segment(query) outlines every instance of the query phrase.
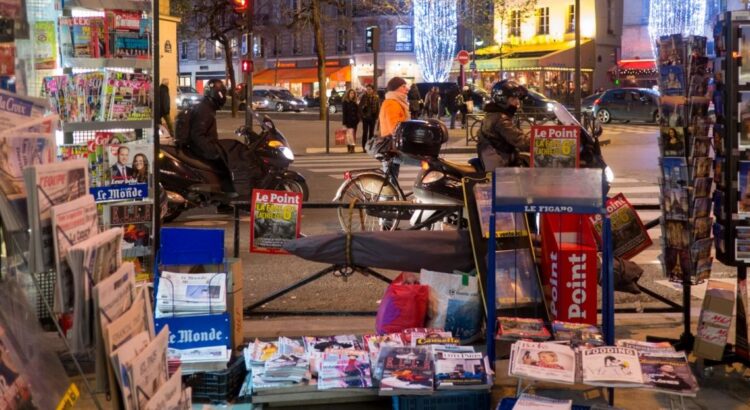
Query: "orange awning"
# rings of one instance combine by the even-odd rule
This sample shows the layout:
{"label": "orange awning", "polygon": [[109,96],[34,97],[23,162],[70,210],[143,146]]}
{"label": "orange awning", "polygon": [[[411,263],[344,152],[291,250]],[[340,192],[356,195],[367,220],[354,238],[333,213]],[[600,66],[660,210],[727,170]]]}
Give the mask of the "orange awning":
{"label": "orange awning", "polygon": [[[293,83],[314,83],[318,81],[317,74],[317,67],[311,67],[307,68],[291,68],[269,69],[264,70],[253,76],[253,83],[256,84]],[[325,74],[330,81],[347,82],[351,81],[351,66],[345,66],[343,67],[325,67]]]}

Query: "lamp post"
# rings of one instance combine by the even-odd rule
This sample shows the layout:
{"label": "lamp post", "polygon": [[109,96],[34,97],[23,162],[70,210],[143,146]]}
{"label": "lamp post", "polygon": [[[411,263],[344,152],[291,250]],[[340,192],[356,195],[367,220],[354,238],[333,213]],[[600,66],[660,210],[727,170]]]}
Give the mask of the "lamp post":
{"label": "lamp post", "polygon": [[472,73],[471,77],[472,79],[472,83],[476,84],[476,80],[474,78],[474,71],[475,73],[477,69],[476,62],[476,51],[477,47],[481,47],[484,43],[484,39],[478,39],[474,38],[473,41],[473,50],[472,55],[473,59],[472,64],[470,68],[472,69]]}

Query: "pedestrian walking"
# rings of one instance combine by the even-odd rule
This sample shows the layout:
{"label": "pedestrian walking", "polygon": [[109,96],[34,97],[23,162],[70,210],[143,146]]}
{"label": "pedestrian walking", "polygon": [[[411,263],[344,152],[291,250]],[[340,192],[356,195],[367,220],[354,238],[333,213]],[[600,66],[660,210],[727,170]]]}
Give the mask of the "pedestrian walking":
{"label": "pedestrian walking", "polygon": [[380,99],[372,85],[367,84],[365,93],[360,100],[359,105],[359,112],[362,123],[362,142],[361,140],[363,151],[368,140],[374,137],[375,124],[377,122],[380,109]]}
{"label": "pedestrian walking", "polygon": [[424,110],[427,118],[432,118],[438,115],[440,108],[440,96],[439,87],[433,86],[430,90],[425,97],[425,103]]}
{"label": "pedestrian walking", "polygon": [[[391,139],[395,130],[399,123],[410,119],[409,106],[407,97],[409,89],[405,80],[400,77],[394,77],[388,81],[387,88],[387,92],[379,114],[380,130],[380,139]],[[389,170],[386,162],[383,163],[386,172],[390,171],[392,178],[397,179],[400,167],[400,163],[397,157],[391,161],[391,166]],[[392,144],[392,141],[386,142]]]}
{"label": "pedestrian walking", "polygon": [[463,104],[463,98],[460,91],[458,87],[453,87],[448,90],[445,96],[444,103],[445,108],[448,112],[450,116],[450,128],[455,130],[455,123],[457,114],[459,111],[459,104]]}
{"label": "pedestrian walking", "polygon": [[157,113],[158,118],[161,123],[162,119],[165,122],[171,136],[174,136],[174,129],[171,118],[170,114],[171,108],[171,101],[169,89],[169,81],[167,78],[163,78],[159,87],[160,99],[160,104],[159,109]]}
{"label": "pedestrian walking", "polygon": [[473,107],[472,93],[469,86],[464,86],[462,91],[457,98],[458,98],[457,104],[458,108],[462,115],[461,122],[463,128],[466,128],[467,124],[467,116],[470,111],[469,106]]}
{"label": "pedestrian walking", "polygon": [[342,111],[343,117],[342,122],[346,130],[346,141],[349,154],[350,153],[354,153],[356,144],[356,130],[360,120],[356,93],[354,89],[348,89],[342,102]]}
{"label": "pedestrian walking", "polygon": [[409,111],[410,111],[411,118],[416,119],[420,117],[420,115],[423,103],[422,99],[416,84],[412,84],[408,92]]}

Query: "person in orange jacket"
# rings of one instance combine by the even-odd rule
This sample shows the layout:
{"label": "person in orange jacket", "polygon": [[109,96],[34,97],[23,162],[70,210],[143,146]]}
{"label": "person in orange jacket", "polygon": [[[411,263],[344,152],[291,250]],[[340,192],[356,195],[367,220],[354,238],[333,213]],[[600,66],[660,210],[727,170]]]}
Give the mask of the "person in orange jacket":
{"label": "person in orange jacket", "polygon": [[[380,133],[380,138],[391,138],[395,130],[399,123],[410,119],[409,104],[407,96],[409,89],[405,80],[400,77],[392,77],[387,84],[387,92],[379,113]],[[391,163],[390,173],[395,180],[398,176],[400,165],[397,157]],[[388,171],[387,162],[383,162],[384,171]]]}

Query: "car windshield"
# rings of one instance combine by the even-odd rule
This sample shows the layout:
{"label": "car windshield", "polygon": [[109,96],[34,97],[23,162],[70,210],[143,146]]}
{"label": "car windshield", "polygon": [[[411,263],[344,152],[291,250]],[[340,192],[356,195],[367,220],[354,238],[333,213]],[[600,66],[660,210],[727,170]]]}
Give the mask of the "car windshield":
{"label": "car windshield", "polygon": [[179,89],[180,93],[193,93],[197,94],[198,93],[197,90],[192,87],[184,86],[179,87]]}
{"label": "car windshield", "polygon": [[286,90],[273,90],[270,92],[280,98],[287,99],[293,99],[296,98],[292,95],[290,91]]}

